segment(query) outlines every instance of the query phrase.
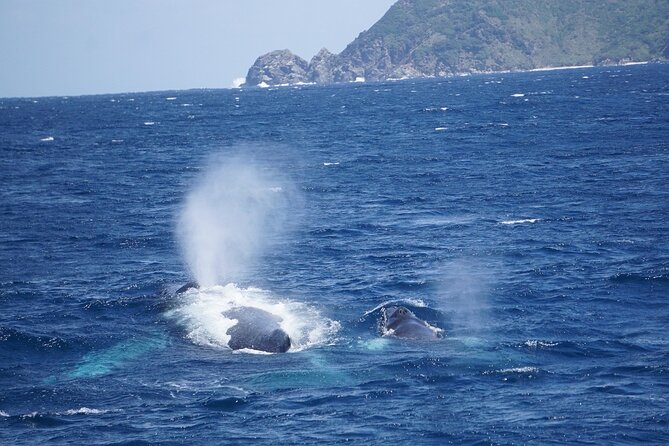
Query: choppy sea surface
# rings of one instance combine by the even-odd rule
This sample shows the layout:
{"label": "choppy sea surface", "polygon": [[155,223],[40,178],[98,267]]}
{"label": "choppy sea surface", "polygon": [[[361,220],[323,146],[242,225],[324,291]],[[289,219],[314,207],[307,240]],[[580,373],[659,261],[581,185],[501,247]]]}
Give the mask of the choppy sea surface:
{"label": "choppy sea surface", "polygon": [[[0,444],[407,444],[668,444],[669,435],[669,65],[642,65],[377,83],[234,90],[205,90],[0,100]],[[237,305],[258,306],[280,316],[294,343],[288,354],[234,353],[226,346],[231,323],[221,312]],[[384,336],[377,323],[382,306],[402,304],[444,333],[437,341],[413,341]],[[175,289],[196,278],[203,286],[178,295]]]}

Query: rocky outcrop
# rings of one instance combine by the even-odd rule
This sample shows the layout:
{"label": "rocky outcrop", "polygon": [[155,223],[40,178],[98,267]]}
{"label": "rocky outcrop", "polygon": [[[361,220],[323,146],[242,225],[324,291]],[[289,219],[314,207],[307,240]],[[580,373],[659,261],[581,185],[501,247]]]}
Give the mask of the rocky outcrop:
{"label": "rocky outcrop", "polygon": [[354,81],[362,78],[373,81],[392,79],[440,76],[483,72],[524,70],[549,67],[665,60],[669,59],[669,0],[513,0],[398,0],[381,19],[368,30],[363,32],[338,55],[323,49],[308,63],[286,50],[267,54],[260,57],[249,71],[247,85],[311,82],[322,84]]}
{"label": "rocky outcrop", "polygon": [[336,82],[334,74],[337,63],[337,56],[332,53],[325,48],[322,48],[311,60],[307,72],[307,76],[310,81],[315,83],[324,84]]}
{"label": "rocky outcrop", "polygon": [[258,58],[248,72],[246,79],[246,85],[268,85],[293,84],[303,82],[308,82],[307,71],[310,65],[303,59],[287,50],[281,50],[273,51]]}

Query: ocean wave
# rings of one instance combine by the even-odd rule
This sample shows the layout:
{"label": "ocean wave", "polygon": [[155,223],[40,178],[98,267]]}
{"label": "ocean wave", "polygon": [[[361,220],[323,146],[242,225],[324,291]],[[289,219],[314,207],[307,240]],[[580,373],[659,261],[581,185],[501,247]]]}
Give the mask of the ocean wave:
{"label": "ocean wave", "polygon": [[500,221],[499,224],[507,225],[526,224],[530,224],[535,223],[542,220],[539,218],[531,218],[527,219],[509,220]]}
{"label": "ocean wave", "polygon": [[339,322],[324,317],[314,308],[303,303],[287,300],[280,300],[267,291],[256,288],[241,288],[231,283],[224,286],[215,286],[198,289],[193,288],[178,296],[180,305],[164,314],[169,319],[174,320],[186,330],[188,339],[198,345],[229,349],[228,343],[231,337],[226,332],[238,322],[234,319],[228,318],[222,313],[237,307],[249,306],[261,309],[282,318],[280,326],[290,336],[292,344],[290,352],[299,351],[315,346],[330,343],[340,328]]}
{"label": "ocean wave", "polygon": [[92,408],[82,407],[78,409],[72,409],[64,411],[65,412],[55,413],[55,415],[63,415],[67,416],[76,415],[94,415],[108,413],[108,410],[103,410]]}
{"label": "ocean wave", "polygon": [[524,374],[522,375],[528,374],[531,376],[540,372],[539,368],[532,366],[524,366],[522,367],[518,367],[508,368],[493,370],[487,370],[483,372],[483,375],[502,374]]}
{"label": "ocean wave", "polygon": [[0,345],[4,350],[9,351],[13,350],[20,351],[32,350],[37,351],[42,351],[54,349],[64,349],[68,347],[68,343],[62,338],[55,336],[47,336],[28,333],[10,328],[0,327]]}
{"label": "ocean wave", "polygon": [[609,277],[612,282],[621,283],[669,283],[669,272],[665,271],[660,272],[638,273],[617,273]]}
{"label": "ocean wave", "polygon": [[535,340],[528,340],[523,343],[524,346],[532,349],[549,348],[558,346],[559,344],[558,342],[554,342]]}

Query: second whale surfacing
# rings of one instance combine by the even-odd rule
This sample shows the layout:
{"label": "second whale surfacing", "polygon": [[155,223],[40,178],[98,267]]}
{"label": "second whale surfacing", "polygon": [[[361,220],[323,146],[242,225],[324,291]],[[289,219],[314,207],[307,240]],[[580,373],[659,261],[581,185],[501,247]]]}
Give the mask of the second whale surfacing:
{"label": "second whale surfacing", "polygon": [[396,307],[383,307],[381,313],[381,319],[379,323],[380,328],[384,336],[392,336],[400,338],[420,340],[435,340],[440,338],[439,334],[440,330],[432,327],[426,322],[418,318],[415,314],[405,307]]}

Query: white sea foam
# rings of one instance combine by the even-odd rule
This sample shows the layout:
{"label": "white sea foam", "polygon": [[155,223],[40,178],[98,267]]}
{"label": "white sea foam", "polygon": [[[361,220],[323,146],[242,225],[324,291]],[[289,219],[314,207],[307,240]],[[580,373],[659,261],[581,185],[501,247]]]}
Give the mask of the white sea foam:
{"label": "white sea foam", "polygon": [[385,301],[372,309],[365,312],[363,317],[367,316],[375,312],[384,307],[392,305],[394,306],[404,304],[416,307],[423,308],[427,307],[427,304],[423,300],[416,298],[404,298],[406,299],[395,300],[391,300]]}
{"label": "white sea foam", "polygon": [[261,88],[268,88],[269,86],[270,85],[264,82],[262,82],[257,85],[257,86]]}
{"label": "white sea foam", "polygon": [[510,95],[512,96],[511,97],[523,97],[526,95],[522,93],[515,93]]}
{"label": "white sea foam", "polygon": [[177,99],[177,97],[166,97],[168,98],[164,98],[168,101],[173,101]]}
{"label": "white sea foam", "polygon": [[337,162],[324,162],[323,165],[325,166],[329,166],[338,165],[341,163]]}
{"label": "white sea foam", "polygon": [[0,410],[0,417],[8,417],[10,416],[7,412]]}
{"label": "white sea foam", "polygon": [[557,71],[558,70],[569,70],[576,69],[591,68],[594,66],[592,65],[578,65],[574,66],[570,66],[552,67],[547,67],[539,68],[528,70],[530,72]]}
{"label": "white sea foam", "polygon": [[54,137],[50,136],[40,139],[40,141],[45,142],[49,142],[54,141]]}
{"label": "white sea foam", "polygon": [[156,124],[156,122],[152,121],[145,121],[144,124],[146,126],[152,126]]}
{"label": "white sea foam", "polygon": [[556,342],[551,342],[535,340],[528,340],[523,344],[527,347],[535,349],[538,348],[547,348],[554,347],[560,345]]}
{"label": "white sea foam", "polygon": [[542,220],[539,218],[532,218],[528,219],[510,220],[501,221],[498,223],[505,225],[527,224],[530,224],[535,223]]}
{"label": "white sea foam", "polygon": [[435,131],[444,131],[448,129],[447,127],[437,127],[436,126]]}
{"label": "white sea foam", "polygon": [[290,336],[292,343],[290,351],[299,351],[317,345],[327,344],[333,339],[340,327],[339,322],[331,320],[321,315],[319,311],[309,305],[285,299],[280,299],[268,292],[257,288],[241,288],[234,284],[196,289],[191,289],[179,296],[181,300],[176,308],[167,312],[166,317],[174,320],[185,329],[190,340],[199,345],[227,349],[230,337],[226,332],[238,322],[234,319],[226,318],[223,313],[236,307],[247,306],[258,308],[278,316],[282,319],[280,326]]}
{"label": "white sea foam", "polygon": [[539,372],[539,368],[528,366],[524,366],[526,367],[521,367],[502,369],[496,371],[496,373],[507,374],[520,374],[533,373],[537,373]]}
{"label": "white sea foam", "polygon": [[530,377],[534,374],[538,373],[540,371],[537,367],[526,366],[524,367],[519,367],[502,369],[494,370],[487,370],[483,372],[483,375],[504,374],[502,375],[515,374],[530,374]]}
{"label": "white sea foam", "polygon": [[235,88],[240,88],[245,82],[245,78],[243,77],[239,77],[232,80],[232,87]]}
{"label": "white sea foam", "polygon": [[353,82],[358,83],[364,83],[366,81],[365,77],[359,76],[358,77],[357,76]]}
{"label": "white sea foam", "polygon": [[103,414],[109,412],[106,410],[95,409],[93,408],[82,407],[78,409],[71,409],[61,413],[56,413],[56,415],[90,415]]}

